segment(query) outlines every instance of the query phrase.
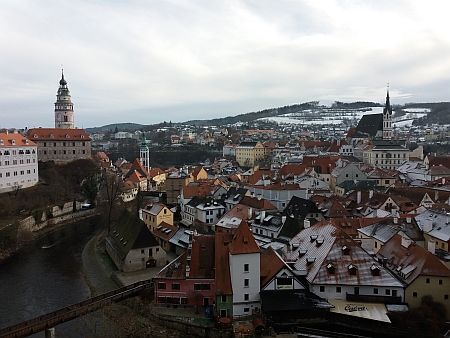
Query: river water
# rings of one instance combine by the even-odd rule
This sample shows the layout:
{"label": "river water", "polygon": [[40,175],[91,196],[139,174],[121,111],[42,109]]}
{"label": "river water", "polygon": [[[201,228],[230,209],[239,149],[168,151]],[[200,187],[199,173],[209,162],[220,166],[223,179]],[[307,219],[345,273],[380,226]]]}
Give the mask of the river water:
{"label": "river water", "polygon": [[[100,230],[101,226],[99,217],[94,217],[87,219],[81,220],[49,233],[36,241],[23,247],[14,255],[0,264],[0,327],[6,327],[23,321],[87,299],[91,296],[90,290],[84,279],[82,269],[82,251],[87,242]],[[77,328],[85,326],[82,319],[78,319],[71,322],[56,326],[56,337],[76,337],[85,336],[86,332]],[[34,337],[45,337],[43,332],[31,336]]]}

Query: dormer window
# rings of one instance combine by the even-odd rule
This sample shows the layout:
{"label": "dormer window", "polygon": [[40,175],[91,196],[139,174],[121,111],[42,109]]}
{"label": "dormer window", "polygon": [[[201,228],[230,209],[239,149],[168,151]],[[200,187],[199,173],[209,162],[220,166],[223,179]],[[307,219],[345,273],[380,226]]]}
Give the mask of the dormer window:
{"label": "dormer window", "polygon": [[380,275],[380,271],[379,267],[374,264],[373,264],[370,269],[371,269],[372,276],[378,276]]}
{"label": "dormer window", "polygon": [[328,265],[327,263],[327,270],[328,274],[334,275],[335,273],[335,266],[334,268],[333,264],[329,263]]}
{"label": "dormer window", "polygon": [[310,236],[311,242],[314,242],[318,237],[318,235],[312,235]]}
{"label": "dormer window", "polygon": [[314,257],[310,257],[306,258],[306,262],[308,266],[309,265],[315,262],[316,258]]}
{"label": "dormer window", "polygon": [[65,136],[66,138],[70,138],[69,134],[66,134]]}
{"label": "dormer window", "polygon": [[4,145],[4,143],[3,139],[0,139],[0,145]]}
{"label": "dormer window", "polygon": [[9,141],[11,142],[10,143],[13,145],[15,145],[15,140],[13,139]]}
{"label": "dormer window", "polygon": [[353,264],[350,264],[348,267],[348,268],[350,275],[356,275],[357,269]]}
{"label": "dormer window", "polygon": [[52,134],[50,134],[50,138],[54,138],[54,135]]}
{"label": "dormer window", "polygon": [[84,138],[84,135],[82,133],[81,138]]}
{"label": "dormer window", "polygon": [[316,241],[316,245],[319,246],[323,244],[324,240],[323,238],[318,238]]}
{"label": "dormer window", "polygon": [[342,249],[342,251],[344,255],[348,255],[350,254],[350,250],[347,246],[343,246]]}
{"label": "dormer window", "polygon": [[29,145],[27,144],[29,144],[28,139],[25,139],[25,144]]}
{"label": "dormer window", "polygon": [[299,257],[301,257],[305,255],[307,251],[306,249],[299,249]]}

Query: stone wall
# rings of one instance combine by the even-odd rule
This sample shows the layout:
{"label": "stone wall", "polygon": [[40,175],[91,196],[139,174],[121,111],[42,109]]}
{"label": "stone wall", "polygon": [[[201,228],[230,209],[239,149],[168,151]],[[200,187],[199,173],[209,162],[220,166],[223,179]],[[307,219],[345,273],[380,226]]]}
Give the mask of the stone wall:
{"label": "stone wall", "polygon": [[[43,212],[39,222],[36,222],[35,216],[30,216],[20,221],[19,220],[18,239],[19,239],[27,233],[32,233],[40,230],[50,226],[54,226],[66,221],[70,220],[84,217],[96,213],[95,209],[90,209],[73,213],[72,202],[68,203],[65,203],[63,209],[58,206],[51,208],[51,210],[58,209],[57,214],[60,216],[49,218],[47,218],[46,212]],[[69,210],[67,205],[70,204],[70,212],[63,214],[59,210]]]}

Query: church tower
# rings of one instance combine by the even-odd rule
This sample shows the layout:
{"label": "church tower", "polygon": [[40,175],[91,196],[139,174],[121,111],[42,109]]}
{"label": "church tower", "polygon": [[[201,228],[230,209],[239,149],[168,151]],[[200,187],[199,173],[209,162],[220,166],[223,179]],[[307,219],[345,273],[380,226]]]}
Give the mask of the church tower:
{"label": "church tower", "polygon": [[391,140],[393,135],[392,130],[392,108],[390,104],[389,90],[389,86],[387,90],[386,102],[383,111],[383,139],[386,140]]}
{"label": "church tower", "polygon": [[140,150],[140,162],[142,166],[146,169],[149,174],[150,170],[150,157],[149,150],[145,136],[145,131],[143,134],[143,137],[141,141]]}
{"label": "church tower", "polygon": [[70,92],[67,86],[67,82],[64,78],[63,70],[62,72],[62,77],[59,83],[59,88],[57,92],[57,100],[55,103],[55,128],[62,129],[74,129],[74,117],[73,104],[71,100]]}

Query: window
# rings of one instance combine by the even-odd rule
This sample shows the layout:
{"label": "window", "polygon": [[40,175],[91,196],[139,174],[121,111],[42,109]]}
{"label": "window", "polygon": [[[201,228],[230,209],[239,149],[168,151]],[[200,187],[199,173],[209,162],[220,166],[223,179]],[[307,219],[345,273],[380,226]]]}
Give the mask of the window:
{"label": "window", "polygon": [[449,299],[449,295],[447,294],[444,295],[444,300],[448,300]]}
{"label": "window", "polygon": [[390,295],[391,294],[391,290],[390,289],[386,289],[385,292],[386,295]]}
{"label": "window", "polygon": [[429,284],[430,284],[430,278],[426,278],[426,283]]}
{"label": "window", "polygon": [[180,300],[180,304],[185,305],[187,304],[187,298],[185,297],[181,297]]}
{"label": "window", "polygon": [[226,295],[222,295],[221,298],[221,303],[227,303],[227,296]]}
{"label": "window", "polygon": [[202,284],[202,290],[210,290],[210,284],[208,283],[204,283],[206,284]]}
{"label": "window", "polygon": [[244,308],[243,310],[244,312],[248,312],[251,310],[248,308]]}
{"label": "window", "polygon": [[374,294],[378,294],[378,288],[374,288],[373,292]]}
{"label": "window", "polygon": [[249,264],[244,264],[244,272],[249,272]]}
{"label": "window", "polygon": [[202,285],[199,283],[195,283],[194,286],[194,290],[198,291],[202,290]]}
{"label": "window", "polygon": [[320,286],[320,292],[325,292],[325,287],[324,286]]}
{"label": "window", "polygon": [[244,294],[244,301],[248,301],[249,299],[249,294]]}
{"label": "window", "polygon": [[158,303],[166,303],[166,297],[162,296],[158,297]]}
{"label": "window", "polygon": [[439,281],[439,285],[442,285],[443,284],[443,280],[440,279]]}
{"label": "window", "polygon": [[249,287],[249,279],[244,279],[244,287]]}
{"label": "window", "polygon": [[417,298],[418,295],[417,292],[413,292],[413,298]]}
{"label": "window", "polygon": [[144,254],[144,249],[142,249],[141,252],[141,254]]}
{"label": "window", "polygon": [[165,282],[158,282],[158,289],[160,290],[164,290],[166,289],[166,285]]}
{"label": "window", "polygon": [[180,284],[178,283],[172,283],[172,290],[180,290]]}

